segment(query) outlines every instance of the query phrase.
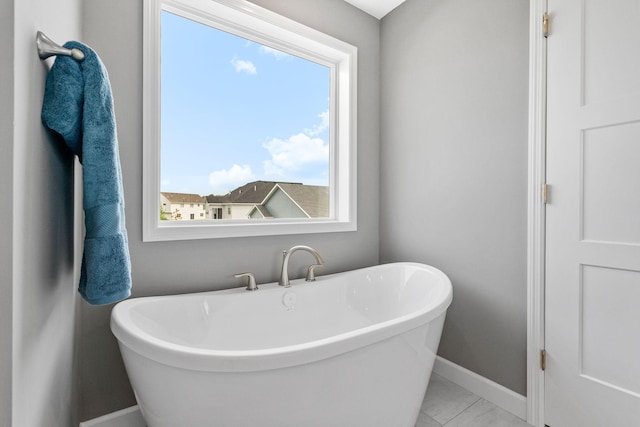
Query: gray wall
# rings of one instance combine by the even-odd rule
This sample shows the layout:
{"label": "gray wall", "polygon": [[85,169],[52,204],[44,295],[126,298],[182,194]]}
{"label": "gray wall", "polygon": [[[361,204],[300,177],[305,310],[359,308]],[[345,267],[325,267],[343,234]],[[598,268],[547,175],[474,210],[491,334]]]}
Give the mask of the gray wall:
{"label": "gray wall", "polygon": [[[0,0],[0,33],[0,51],[4,53],[6,60],[0,61],[0,197],[4,200],[11,200],[13,195],[13,98],[14,69],[13,61],[6,58],[12,58],[14,53],[14,32],[13,19],[14,4],[13,0]],[[12,298],[13,292],[12,267],[13,239],[13,215],[4,215],[0,241],[0,426],[11,426],[12,404],[12,317],[13,309]]]}
{"label": "gray wall", "polygon": [[[260,282],[276,280],[281,250],[302,242],[319,248],[331,272],[398,260],[424,261],[441,268],[453,279],[455,296],[447,320],[440,351],[444,357],[524,394],[526,370],[526,282],[525,278],[527,30],[527,0],[409,0],[380,22],[339,0],[255,0],[256,3],[353,44],[359,48],[358,151],[359,230],[355,233],[154,243],[141,243],[142,143],[141,139],[142,1],[120,0],[0,0],[0,47],[14,60],[0,61],[0,194],[3,200],[14,202],[14,211],[6,216],[0,255],[0,425],[31,426],[63,427],[132,405],[134,400],[108,320],[112,306],[94,307],[79,301],[75,290],[79,263],[78,182],[74,180],[74,162],[40,126],[39,113],[46,69],[36,57],[32,40],[39,28],[57,40],[81,39],[96,49],[109,69],[116,107],[133,266],[134,296],[187,292],[236,286],[232,273],[252,269]],[[302,257],[291,266],[299,270],[306,260]]]}
{"label": "gray wall", "polygon": [[409,0],[382,20],[381,127],[380,247],[381,262],[409,260],[432,264],[448,274],[454,285],[454,299],[448,314],[439,352],[441,356],[522,394],[526,394],[526,212],[527,148],[528,34],[528,0]]}
{"label": "gray wall", "polygon": [[[11,408],[12,422],[0,424],[21,427],[68,427],[74,423],[74,359],[77,299],[75,289],[77,259],[74,252],[80,229],[74,224],[75,208],[79,202],[74,181],[74,158],[40,125],[40,112],[47,66],[38,59],[35,50],[35,33],[39,28],[55,39],[63,41],[80,36],[80,0],[15,0],[2,10],[14,20],[9,25],[13,32],[11,49],[13,73],[1,68],[2,81],[6,78],[13,83],[13,96],[1,97],[3,115],[7,111],[12,119],[12,129],[5,134],[3,123],[2,162],[11,161],[6,170],[3,163],[2,172],[11,174],[6,178],[11,188],[1,187],[5,218],[10,218],[9,228],[14,234],[3,241],[3,247],[11,246],[11,277],[2,279],[2,294],[9,293],[12,306],[8,311],[12,316],[13,330],[8,340],[3,336],[2,347],[13,351]],[[5,158],[4,152],[12,154]]]}
{"label": "gray wall", "polygon": [[[349,233],[207,240],[175,242],[142,243],[142,230],[142,154],[142,1],[120,0],[83,0],[84,40],[99,53],[109,71],[115,103],[125,194],[126,210],[131,252],[134,296],[165,294],[209,290],[240,285],[231,276],[240,271],[253,271],[259,283],[277,280],[282,250],[297,244],[308,244],[318,249],[325,259],[328,273],[376,264],[378,259],[379,69],[379,21],[339,0],[301,0],[284,2],[280,0],[255,0],[256,3],[357,46],[359,50],[358,149],[358,232]],[[86,420],[132,405],[134,401],[115,341],[109,330],[110,307],[92,307],[83,303],[81,310],[82,325],[80,333],[79,368],[79,396],[80,420]],[[301,276],[301,267],[309,261],[302,255],[293,260],[292,271]]]}

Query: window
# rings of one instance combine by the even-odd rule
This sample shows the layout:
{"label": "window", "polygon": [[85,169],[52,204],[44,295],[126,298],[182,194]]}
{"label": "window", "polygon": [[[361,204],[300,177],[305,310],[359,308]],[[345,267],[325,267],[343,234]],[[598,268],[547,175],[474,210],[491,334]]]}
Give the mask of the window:
{"label": "window", "polygon": [[210,218],[213,219],[222,219],[222,208],[211,208],[210,211]]}
{"label": "window", "polygon": [[[356,48],[343,42],[243,0],[151,0],[145,3],[144,98],[143,236],[145,241],[344,231],[356,230]],[[158,211],[160,192],[190,193],[204,199],[203,209],[212,213],[195,224],[159,219]],[[227,205],[227,217],[222,218],[222,206]],[[315,198],[306,207],[304,198]],[[240,145],[239,155],[231,149]],[[244,103],[233,103],[240,98]]]}

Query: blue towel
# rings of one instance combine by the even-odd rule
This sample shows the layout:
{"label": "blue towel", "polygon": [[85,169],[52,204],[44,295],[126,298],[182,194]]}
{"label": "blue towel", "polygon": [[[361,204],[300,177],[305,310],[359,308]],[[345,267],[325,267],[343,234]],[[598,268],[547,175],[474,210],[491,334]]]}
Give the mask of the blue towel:
{"label": "blue towel", "polygon": [[106,70],[96,53],[86,45],[76,42],[69,42],[64,45],[67,49],[78,48],[85,54],[85,59],[80,62],[66,56],[58,56],[47,76],[42,111],[42,120],[45,126],[62,136],[67,146],[79,157],[83,172],[83,202],[86,230],[80,280],[78,291],[87,302],[94,305],[109,304],[129,297],[131,292],[131,270],[127,234],[125,226],[124,199],[113,103],[110,84]]}

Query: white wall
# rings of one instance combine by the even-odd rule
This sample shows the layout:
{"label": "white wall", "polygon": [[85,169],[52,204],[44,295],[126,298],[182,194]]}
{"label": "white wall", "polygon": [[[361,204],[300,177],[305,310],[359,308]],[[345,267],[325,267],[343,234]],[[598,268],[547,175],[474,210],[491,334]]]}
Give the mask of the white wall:
{"label": "white wall", "polygon": [[12,338],[9,342],[13,352],[12,377],[12,424],[17,427],[67,427],[74,423],[74,359],[76,323],[76,259],[74,253],[78,235],[74,222],[74,158],[41,126],[40,113],[47,69],[35,53],[35,31],[41,30],[60,42],[80,36],[80,0],[13,0],[13,32],[13,87],[13,135],[5,144],[11,145],[13,150],[11,188],[1,190],[6,206],[13,206],[13,212],[5,212],[13,221],[12,259]]}
{"label": "white wall", "polygon": [[[146,243],[142,242],[141,206],[142,186],[142,97],[142,1],[120,0],[84,0],[84,38],[100,55],[108,69],[114,95],[125,193],[127,225],[129,233],[134,296],[201,291],[241,285],[232,276],[237,272],[252,271],[259,282],[275,281],[279,273],[282,250],[297,244],[308,244],[318,249],[325,259],[328,273],[376,264],[378,260],[378,214],[379,109],[379,21],[339,0],[255,0],[256,3],[355,45],[359,48],[358,151],[359,211],[358,232],[328,234]],[[80,420],[86,420],[135,404],[115,340],[109,329],[110,307],[96,308],[82,303],[79,363],[79,394]],[[302,276],[304,267],[311,259],[301,255],[292,259],[292,275]]]}
{"label": "white wall", "polygon": [[408,260],[430,263],[451,276],[455,297],[448,313],[439,353],[445,358],[522,394],[526,394],[526,205],[527,157],[528,24],[528,0],[409,0],[382,20],[382,90],[381,177],[380,248],[381,262]]}

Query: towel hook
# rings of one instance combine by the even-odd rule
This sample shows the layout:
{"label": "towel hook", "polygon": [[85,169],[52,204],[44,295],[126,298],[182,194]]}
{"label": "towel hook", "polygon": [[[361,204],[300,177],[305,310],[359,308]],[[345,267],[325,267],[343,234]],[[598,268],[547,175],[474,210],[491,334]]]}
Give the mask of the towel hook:
{"label": "towel hook", "polygon": [[42,32],[38,30],[36,37],[36,43],[38,55],[41,60],[43,60],[51,56],[60,55],[69,56],[81,62],[84,58],[84,53],[78,49],[75,48],[71,49],[67,49],[59,45],[54,42]]}

